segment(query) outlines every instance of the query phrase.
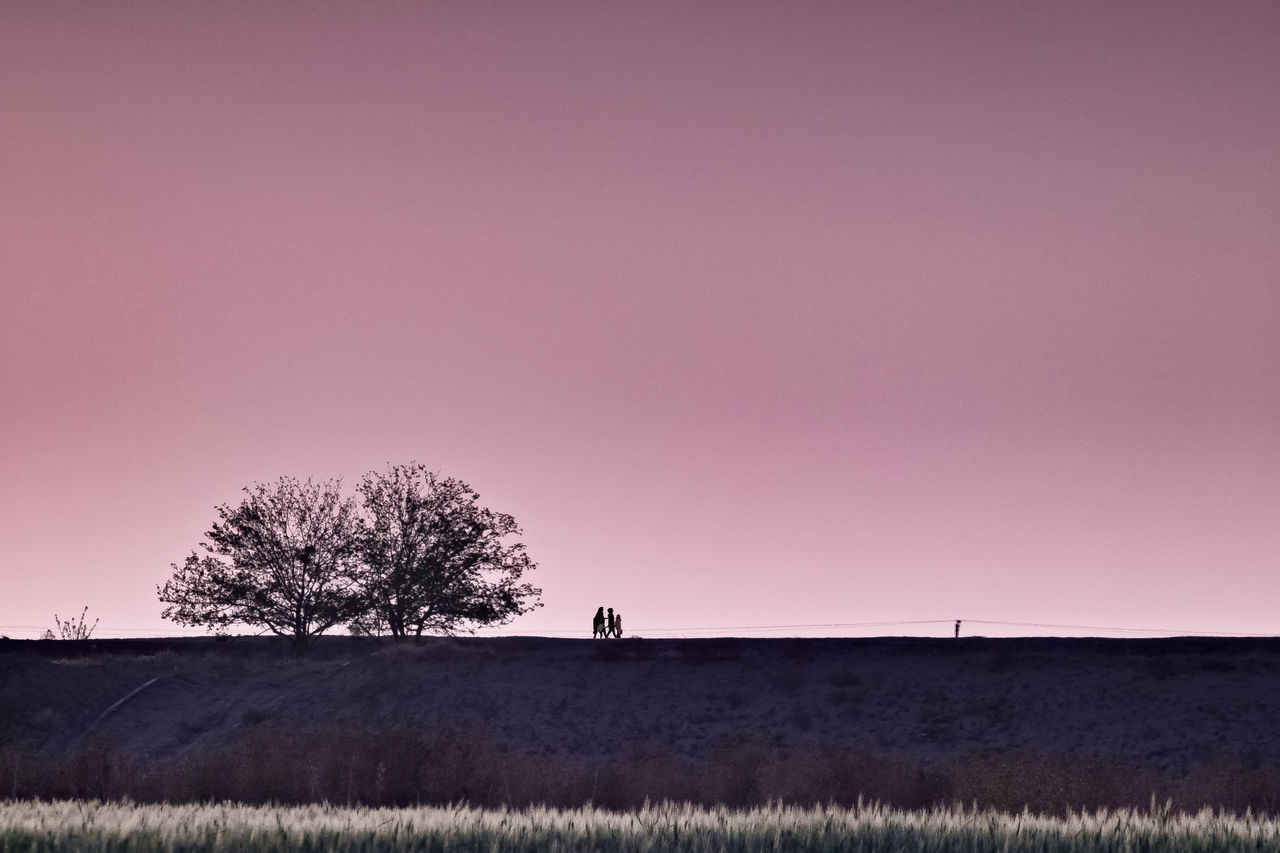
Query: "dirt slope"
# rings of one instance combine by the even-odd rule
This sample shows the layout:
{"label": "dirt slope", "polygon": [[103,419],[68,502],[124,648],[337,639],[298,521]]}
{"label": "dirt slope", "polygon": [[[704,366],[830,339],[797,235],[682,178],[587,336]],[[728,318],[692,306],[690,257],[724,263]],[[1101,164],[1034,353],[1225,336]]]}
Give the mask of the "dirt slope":
{"label": "dirt slope", "polygon": [[[172,758],[234,741],[254,726],[270,723],[296,730],[354,727],[369,730],[482,729],[512,750],[585,759],[618,757],[633,749],[653,749],[685,758],[703,757],[727,736],[748,735],[784,750],[860,746],[927,764],[958,757],[1014,753],[1116,760],[1174,776],[1217,762],[1261,768],[1280,767],[1280,640],[1169,639],[1165,640],[986,639],[676,640],[432,639],[406,647],[349,638],[325,638],[309,657],[295,660],[281,642],[240,638],[224,641],[0,642],[0,744],[35,747],[51,757],[74,748],[89,731],[105,734],[136,758]],[[105,716],[104,711],[151,679],[157,679]]]}

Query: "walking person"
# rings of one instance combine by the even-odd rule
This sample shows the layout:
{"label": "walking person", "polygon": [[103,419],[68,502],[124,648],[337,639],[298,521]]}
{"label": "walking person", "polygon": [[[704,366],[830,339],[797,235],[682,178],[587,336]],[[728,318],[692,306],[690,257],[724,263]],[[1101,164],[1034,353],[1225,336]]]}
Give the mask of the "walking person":
{"label": "walking person", "polygon": [[607,636],[605,632],[605,621],[604,608],[600,606],[593,618],[593,639],[599,637],[603,637]]}
{"label": "walking person", "polygon": [[616,638],[622,638],[622,621],[620,612],[614,615],[614,630]]}
{"label": "walking person", "polygon": [[607,627],[605,633],[605,638],[613,635],[615,631],[615,617],[613,608],[608,608],[607,621]]}

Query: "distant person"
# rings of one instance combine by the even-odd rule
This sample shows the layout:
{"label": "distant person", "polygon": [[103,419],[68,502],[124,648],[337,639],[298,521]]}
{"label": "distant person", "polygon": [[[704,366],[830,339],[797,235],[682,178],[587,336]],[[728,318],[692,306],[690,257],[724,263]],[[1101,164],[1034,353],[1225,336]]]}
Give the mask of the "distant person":
{"label": "distant person", "polygon": [[605,638],[613,635],[615,631],[615,617],[613,608],[608,608],[607,623],[607,628],[605,634]]}
{"label": "distant person", "polygon": [[960,628],[961,624],[961,620],[956,620],[955,625],[955,638],[959,637]]}
{"label": "distant person", "polygon": [[594,616],[593,621],[593,638],[602,637],[607,636],[605,632],[605,622],[604,607],[600,607]]}
{"label": "distant person", "polygon": [[615,637],[620,638],[622,637],[622,623],[621,614],[617,613],[614,617],[614,627]]}

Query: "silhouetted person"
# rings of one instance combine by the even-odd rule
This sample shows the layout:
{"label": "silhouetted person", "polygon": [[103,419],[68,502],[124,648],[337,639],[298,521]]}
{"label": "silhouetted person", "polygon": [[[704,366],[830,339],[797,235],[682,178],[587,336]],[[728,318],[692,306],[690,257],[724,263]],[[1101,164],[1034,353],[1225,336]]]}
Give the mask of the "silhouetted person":
{"label": "silhouetted person", "polygon": [[620,638],[622,637],[622,626],[621,613],[614,614],[614,631],[615,637]]}
{"label": "silhouetted person", "polygon": [[593,638],[602,637],[607,636],[605,630],[605,621],[604,608],[600,606],[594,616],[593,621]]}
{"label": "silhouetted person", "polygon": [[607,628],[605,634],[606,637],[613,635],[615,631],[615,617],[613,608],[608,608],[607,623]]}
{"label": "silhouetted person", "polygon": [[955,638],[958,638],[960,630],[961,620],[956,620],[955,625]]}

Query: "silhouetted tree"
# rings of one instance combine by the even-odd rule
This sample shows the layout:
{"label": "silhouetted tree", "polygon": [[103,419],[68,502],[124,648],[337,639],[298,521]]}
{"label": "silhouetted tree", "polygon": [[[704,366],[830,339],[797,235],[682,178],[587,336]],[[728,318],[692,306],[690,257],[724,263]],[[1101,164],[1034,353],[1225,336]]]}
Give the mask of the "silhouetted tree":
{"label": "silhouetted tree", "polygon": [[359,487],[365,512],[361,550],[366,569],[364,616],[356,622],[363,627],[382,626],[395,637],[420,636],[424,631],[445,633],[472,632],[477,626],[502,624],[539,606],[541,590],[520,581],[524,573],[536,568],[521,543],[504,541],[521,533],[513,517],[479,506],[477,493],[456,478],[441,479],[419,463],[392,466],[384,473],[367,473]]}
{"label": "silhouetted tree", "polygon": [[359,524],[354,500],[341,498],[339,481],[312,482],[283,476],[277,482],[244,489],[247,497],[237,506],[222,505],[216,509],[220,518],[205,535],[203,558],[193,551],[182,565],[173,564],[173,576],[158,590],[160,600],[168,605],[161,615],[184,625],[220,627],[237,624],[261,627],[292,639],[300,653],[313,637],[333,626],[351,619],[359,613]]}

